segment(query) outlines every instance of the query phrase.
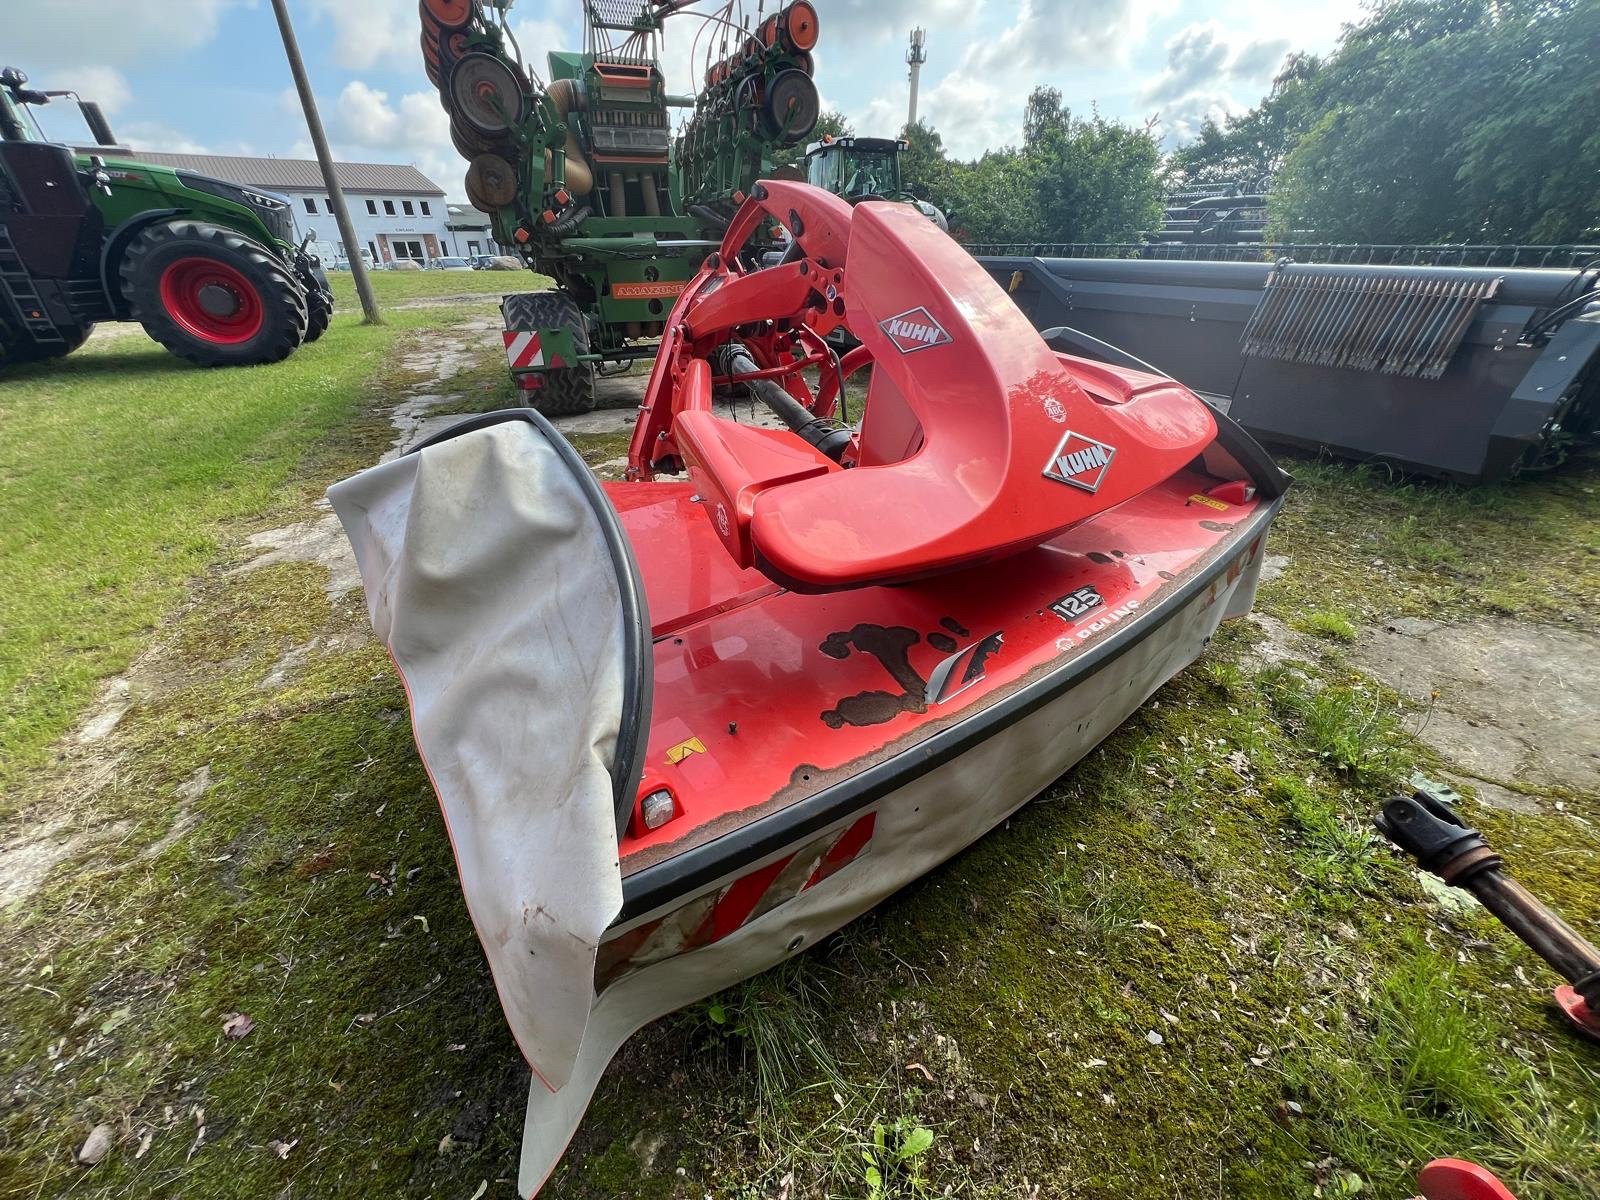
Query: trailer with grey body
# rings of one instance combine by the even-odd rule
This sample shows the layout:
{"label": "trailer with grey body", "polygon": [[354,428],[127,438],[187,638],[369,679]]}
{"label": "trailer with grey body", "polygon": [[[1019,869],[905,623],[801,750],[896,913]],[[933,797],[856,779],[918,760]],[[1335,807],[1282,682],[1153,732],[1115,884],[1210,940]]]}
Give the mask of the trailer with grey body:
{"label": "trailer with grey body", "polygon": [[1554,464],[1600,425],[1600,277],[1595,269],[1521,269],[1001,257],[979,259],[1059,349],[1125,362],[1136,358],[1186,383],[1262,439],[1365,459],[1387,460],[1407,469],[1472,484]]}

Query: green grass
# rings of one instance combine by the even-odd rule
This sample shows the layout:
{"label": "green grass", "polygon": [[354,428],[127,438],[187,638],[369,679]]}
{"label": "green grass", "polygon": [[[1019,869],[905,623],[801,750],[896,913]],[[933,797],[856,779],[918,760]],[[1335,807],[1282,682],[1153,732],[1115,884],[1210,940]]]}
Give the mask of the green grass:
{"label": "green grass", "polygon": [[1294,621],[1294,627],[1304,632],[1333,641],[1351,643],[1357,640],[1358,633],[1355,625],[1346,614],[1341,612],[1311,611]]}
{"label": "green grass", "polygon": [[213,372],[189,366],[140,336],[93,344],[62,361],[6,371],[0,378],[0,573],[12,583],[0,592],[0,785],[42,761],[46,748],[77,718],[100,680],[122,670],[164,615],[181,599],[186,580],[211,565],[238,534],[238,522],[276,505],[308,450],[350,420],[364,381],[375,371],[399,329],[364,327],[342,314],[324,338],[277,365]]}
{"label": "green grass", "polygon": [[[1585,1200],[1600,1193],[1600,1052],[1575,1041],[1549,1016],[1549,973],[1480,911],[1438,909],[1369,828],[1374,809],[1429,753],[1410,736],[1421,716],[1348,666],[1340,637],[1311,642],[1305,664],[1263,668],[1249,626],[1230,622],[1209,650],[1072,773],[978,844],[796,961],[642,1030],[620,1053],[546,1194],[555,1199],[957,1196],[974,1200],[1154,1200],[1192,1194],[1258,1200],[1340,1193],[1405,1197],[1426,1157],[1464,1153],[1504,1170],[1523,1200]],[[8,540],[7,653],[14,611],[56,632],[27,640],[37,666],[7,712],[36,748],[11,792],[35,807],[6,821],[0,842],[54,817],[101,839],[74,846],[35,897],[1,922],[0,1197],[290,1196],[511,1195],[527,1083],[460,897],[447,839],[404,717],[404,693],[366,631],[358,595],[330,604],[321,567],[294,562],[234,575],[246,531],[305,518],[324,485],[374,458],[392,435],[383,412],[409,382],[394,360],[450,333],[448,308],[398,311],[384,331],[359,330],[345,314],[281,395],[266,371],[198,374],[143,350],[91,350],[78,376],[37,369],[3,383],[5,515],[40,543]],[[1335,613],[1357,629],[1392,614],[1595,619],[1582,593],[1592,575],[1600,475],[1590,463],[1478,497],[1304,461],[1271,549],[1292,559],[1261,605],[1297,627]],[[1466,807],[1527,884],[1582,925],[1600,906],[1589,863],[1600,850],[1600,795],[1567,794],[1565,818]],[[155,687],[95,753],[47,761],[44,729],[70,726],[93,684],[133,655]],[[499,402],[499,350],[490,337],[451,386],[467,408]],[[71,1154],[101,1121],[116,1133],[108,1160],[84,1170]],[[596,434],[580,448],[595,463],[615,456],[625,438]],[[225,1013],[255,1018],[244,1040],[221,1036]],[[186,807],[178,792],[203,772],[210,786]],[[43,684],[73,676],[78,702]]]}
{"label": "green grass", "polygon": [[[541,290],[554,286],[551,279],[528,271],[514,272],[484,271],[423,271],[414,272],[394,271],[369,271],[374,293],[380,307],[412,300],[474,295],[481,295],[486,299],[497,299],[503,294]],[[337,312],[361,313],[352,275],[347,272],[329,272]]]}

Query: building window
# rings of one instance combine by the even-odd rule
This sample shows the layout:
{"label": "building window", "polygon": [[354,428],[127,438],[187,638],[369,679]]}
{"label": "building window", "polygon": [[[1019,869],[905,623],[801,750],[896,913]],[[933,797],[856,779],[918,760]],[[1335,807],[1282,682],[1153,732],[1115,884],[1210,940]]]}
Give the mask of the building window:
{"label": "building window", "polygon": [[377,209],[376,202],[369,198],[366,202],[367,211],[371,215],[377,215]]}
{"label": "building window", "polygon": [[327,214],[332,215],[334,212],[334,208],[331,202],[331,198],[325,198],[324,203],[325,209]]}
{"label": "building window", "polygon": [[404,214],[409,216],[414,215],[414,211],[412,202],[408,200],[404,200],[402,203]]}
{"label": "building window", "polygon": [[429,204],[427,201],[419,201],[422,215],[427,216],[431,215]]}
{"label": "building window", "polygon": [[395,203],[391,200],[386,200],[383,202],[385,214],[391,216],[395,215]]}
{"label": "building window", "polygon": [[314,198],[310,197],[306,197],[302,200],[307,213],[315,214],[316,211]]}
{"label": "building window", "polygon": [[374,242],[369,241],[368,246],[371,258],[374,262],[378,261],[379,256],[377,247]]}

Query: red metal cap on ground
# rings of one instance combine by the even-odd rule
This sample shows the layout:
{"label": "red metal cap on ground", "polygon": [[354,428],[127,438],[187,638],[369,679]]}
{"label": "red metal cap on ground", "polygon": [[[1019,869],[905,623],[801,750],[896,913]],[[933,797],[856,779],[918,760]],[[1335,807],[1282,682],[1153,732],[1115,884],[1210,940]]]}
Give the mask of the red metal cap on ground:
{"label": "red metal cap on ground", "polygon": [[1600,1041],[1600,1016],[1595,1013],[1571,985],[1564,984],[1555,989],[1554,994],[1557,1004],[1572,1023],[1583,1035]]}
{"label": "red metal cap on ground", "polygon": [[1470,1161],[1446,1158],[1431,1161],[1419,1172],[1418,1187],[1426,1200],[1517,1200],[1514,1195],[1490,1170]]}

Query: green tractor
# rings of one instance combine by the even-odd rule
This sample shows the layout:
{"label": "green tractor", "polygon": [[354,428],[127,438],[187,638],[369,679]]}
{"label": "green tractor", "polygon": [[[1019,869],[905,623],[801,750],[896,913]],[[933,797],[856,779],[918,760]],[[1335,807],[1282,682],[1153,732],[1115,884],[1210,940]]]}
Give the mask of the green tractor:
{"label": "green tractor", "polygon": [[146,164],[115,154],[116,141],[97,104],[77,101],[94,140],[108,153],[84,154],[44,138],[30,109],[71,93],[31,91],[21,70],[0,69],[0,365],[59,358],[80,346],[99,321],[136,321],[169,351],[201,366],[248,365],[279,361],[326,330],[333,311],[332,296],[319,261],[294,242],[291,210],[285,199],[183,170]]}
{"label": "green tractor", "polygon": [[[422,62],[449,115],[452,141],[469,164],[464,187],[471,204],[492,217],[496,242],[517,247],[525,265],[556,280],[555,289],[503,298],[507,365],[531,404],[549,416],[587,411],[594,406],[596,372],[624,372],[635,359],[651,356],[669,311],[755,182],[770,172],[774,148],[799,144],[814,129],[820,105],[811,73],[818,18],[810,0],[795,0],[752,29],[736,29],[728,19],[685,10],[690,0],[583,0],[584,49],[547,51],[544,78],[516,42],[505,13],[510,0],[420,0]],[[679,13],[705,21],[698,44],[705,54],[703,86],[695,98],[668,94],[658,58],[661,22]],[[674,107],[694,110],[674,136],[669,113]]]}
{"label": "green tractor", "polygon": [[806,182],[845,198],[853,204],[865,200],[892,200],[911,204],[948,233],[946,217],[936,206],[918,198],[903,187],[899,157],[909,147],[905,140],[845,136],[836,138],[827,137],[806,147]]}

